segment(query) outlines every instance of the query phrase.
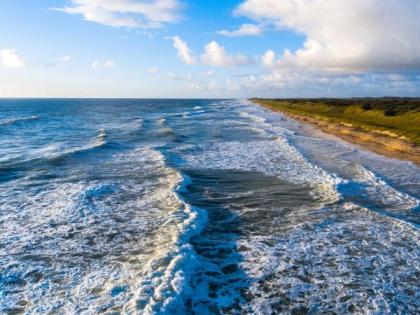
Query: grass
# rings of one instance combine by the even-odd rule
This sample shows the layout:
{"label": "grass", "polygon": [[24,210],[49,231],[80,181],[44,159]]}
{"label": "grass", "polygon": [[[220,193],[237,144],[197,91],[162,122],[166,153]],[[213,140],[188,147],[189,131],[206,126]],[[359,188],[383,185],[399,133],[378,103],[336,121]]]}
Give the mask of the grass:
{"label": "grass", "polygon": [[356,128],[364,131],[378,133],[393,138],[405,139],[417,146],[420,145],[420,98],[367,98],[365,99],[252,99],[252,100],[290,114],[309,117],[320,120]]}

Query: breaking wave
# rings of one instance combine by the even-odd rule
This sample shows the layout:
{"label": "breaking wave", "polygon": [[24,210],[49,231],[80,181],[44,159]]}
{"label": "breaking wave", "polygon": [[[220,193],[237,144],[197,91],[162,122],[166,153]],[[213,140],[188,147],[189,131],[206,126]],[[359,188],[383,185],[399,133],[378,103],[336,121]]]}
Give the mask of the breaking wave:
{"label": "breaking wave", "polygon": [[0,120],[0,126],[5,125],[12,125],[20,122],[36,120],[40,118],[39,117],[38,115],[33,115],[35,116],[24,117],[16,118],[12,118],[8,119]]}

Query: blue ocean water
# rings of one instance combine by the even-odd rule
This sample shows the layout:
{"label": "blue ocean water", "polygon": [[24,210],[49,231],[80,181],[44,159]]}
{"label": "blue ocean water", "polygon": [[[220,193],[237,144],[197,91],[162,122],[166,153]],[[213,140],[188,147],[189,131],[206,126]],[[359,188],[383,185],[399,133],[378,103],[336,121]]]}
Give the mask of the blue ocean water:
{"label": "blue ocean water", "polygon": [[420,168],[410,163],[379,156],[310,129],[277,113],[273,113],[245,100],[141,100],[119,99],[2,99],[0,103],[0,313],[11,314],[255,314],[356,313],[361,314],[420,313],[420,255],[419,240]]}

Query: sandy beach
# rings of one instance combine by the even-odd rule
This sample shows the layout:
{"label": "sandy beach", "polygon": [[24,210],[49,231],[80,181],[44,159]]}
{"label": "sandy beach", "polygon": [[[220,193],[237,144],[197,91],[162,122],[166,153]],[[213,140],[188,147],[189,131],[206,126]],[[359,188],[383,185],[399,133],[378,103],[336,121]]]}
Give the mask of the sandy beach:
{"label": "sandy beach", "polygon": [[307,124],[324,132],[333,135],[367,150],[392,158],[411,161],[418,165],[420,162],[420,148],[410,141],[403,139],[390,136],[385,133],[378,130],[377,132],[368,132],[352,126],[341,123],[334,123],[309,116],[310,115],[295,114],[278,108],[264,102],[256,100],[251,100],[255,103],[265,108],[279,112],[291,118]]}

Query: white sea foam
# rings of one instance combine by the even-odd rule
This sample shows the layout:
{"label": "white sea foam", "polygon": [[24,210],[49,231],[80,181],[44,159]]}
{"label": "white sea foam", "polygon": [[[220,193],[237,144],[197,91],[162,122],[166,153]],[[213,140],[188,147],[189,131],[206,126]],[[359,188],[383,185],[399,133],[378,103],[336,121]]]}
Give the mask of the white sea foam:
{"label": "white sea foam", "polygon": [[190,181],[189,177],[178,175],[171,178],[171,185],[173,189],[174,196],[179,199],[180,203],[178,210],[171,214],[177,220],[176,229],[172,236],[173,242],[172,246],[166,249],[151,260],[147,265],[140,283],[135,306],[145,314],[181,314],[186,312],[185,308],[187,300],[192,298],[194,292],[190,286],[192,274],[199,266],[199,260],[193,248],[189,243],[192,237],[200,233],[206,225],[207,217],[205,211],[189,205],[184,202],[179,196],[179,192],[185,192]]}
{"label": "white sea foam", "polygon": [[[287,314],[299,311],[311,313],[374,313],[381,314],[390,312],[416,313],[416,306],[411,303],[405,304],[407,299],[411,299],[418,294],[415,274],[420,270],[418,244],[420,237],[418,230],[405,224],[401,225],[393,220],[347,202],[333,212],[340,213],[340,220],[328,222],[328,220],[317,226],[304,225],[296,228],[292,233],[286,235],[270,236],[241,240],[238,245],[248,249],[240,253],[245,256],[243,266],[252,279],[249,293],[256,297],[248,305],[244,306],[248,313],[266,314],[271,313],[283,313]],[[399,303],[389,296],[399,295]],[[401,291],[401,282],[405,283],[405,291]]]}
{"label": "white sea foam", "polygon": [[420,202],[418,199],[411,196],[405,193],[398,191],[376,175],[372,171],[368,170],[360,164],[355,164],[359,172],[359,176],[354,177],[354,181],[357,182],[365,187],[365,191],[369,194],[369,201],[374,202],[386,209],[401,210],[408,210],[413,209],[419,206]]}
{"label": "white sea foam", "polygon": [[272,141],[230,142],[225,142],[199,146],[194,150],[182,154],[187,168],[227,169],[250,171],[258,171],[271,176],[277,176],[281,179],[288,181],[295,184],[303,184],[313,187],[318,193],[318,197],[325,199],[326,202],[332,202],[338,200],[339,196],[335,186],[340,183],[340,179],[311,164],[294,148],[284,139],[278,138]]}
{"label": "white sea foam", "polygon": [[98,132],[97,136],[93,137],[89,142],[83,145],[76,146],[72,146],[72,147],[65,143],[61,143],[57,142],[47,145],[43,147],[34,149],[29,151],[30,158],[25,162],[42,159],[55,159],[63,157],[68,155],[85,152],[94,149],[99,148],[107,144],[108,136],[106,130],[102,128]]}
{"label": "white sea foam", "polygon": [[157,124],[161,125],[165,124],[166,120],[165,118],[160,118],[156,120]]}
{"label": "white sea foam", "polygon": [[266,121],[267,120],[262,117],[248,113],[249,112],[240,112],[239,115],[245,118],[251,119],[253,121],[257,123],[265,123]]}
{"label": "white sea foam", "polygon": [[26,121],[36,120],[39,119],[39,116],[35,115],[27,117],[12,118],[6,119],[0,121],[0,125],[11,125],[19,122]]}
{"label": "white sea foam", "polygon": [[[153,309],[171,309],[182,304],[188,293],[188,272],[193,265],[195,255],[189,243],[190,238],[201,230],[205,223],[205,213],[186,204],[179,197],[177,191],[184,190],[188,180],[166,165],[162,153],[146,147],[127,153],[118,154],[94,167],[98,174],[107,169],[117,172],[113,175],[125,180],[62,183],[53,181],[41,191],[35,188],[10,190],[4,187],[0,189],[0,198],[8,201],[2,205],[2,220],[7,219],[10,224],[2,230],[0,240],[3,245],[2,250],[10,254],[2,258],[2,265],[7,268],[3,276],[9,279],[15,278],[30,280],[25,274],[31,271],[32,266],[38,266],[38,270],[33,270],[42,277],[39,281],[15,288],[15,299],[0,296],[1,304],[12,307],[19,297],[28,302],[27,312],[44,313],[59,309],[64,312],[93,314],[104,310],[123,309],[134,312],[141,308],[145,311]],[[35,255],[43,252],[46,258],[44,269],[23,257]],[[54,269],[57,279],[68,278],[66,285],[55,283],[49,274],[51,262],[55,265]],[[149,280],[153,283],[153,291],[147,299],[143,308],[139,303],[144,300],[145,289]],[[28,250],[20,251],[30,242],[33,254]],[[136,174],[142,173],[142,182],[136,180]],[[21,263],[13,267],[15,259]],[[138,292],[142,293],[141,298],[136,298]],[[100,255],[101,259],[94,259],[95,255]],[[62,294],[66,294],[66,300],[62,300]],[[19,212],[13,211],[18,206]],[[18,239],[12,235],[19,235]]]}

